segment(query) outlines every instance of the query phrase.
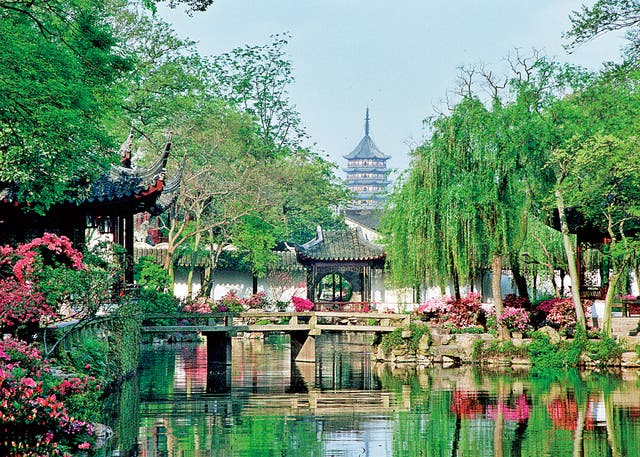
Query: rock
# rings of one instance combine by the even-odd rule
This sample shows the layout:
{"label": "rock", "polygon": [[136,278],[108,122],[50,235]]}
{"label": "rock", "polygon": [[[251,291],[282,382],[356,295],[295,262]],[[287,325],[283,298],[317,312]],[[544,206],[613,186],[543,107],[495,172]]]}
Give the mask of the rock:
{"label": "rock", "polygon": [[113,434],[113,430],[109,426],[98,423],[93,424],[94,432],[96,439],[94,446],[98,449],[102,448],[106,443],[108,441],[112,438]]}
{"label": "rock", "polygon": [[556,344],[560,342],[561,338],[557,330],[549,326],[544,326],[538,330],[538,332],[547,335],[549,338],[551,343]]}
{"label": "rock", "polygon": [[621,366],[625,368],[633,368],[640,367],[640,361],[638,355],[635,351],[633,352],[626,352],[622,353],[620,360],[621,360]]}
{"label": "rock", "polygon": [[431,345],[429,335],[423,335],[420,340],[418,344],[417,352],[420,354],[427,354]]}

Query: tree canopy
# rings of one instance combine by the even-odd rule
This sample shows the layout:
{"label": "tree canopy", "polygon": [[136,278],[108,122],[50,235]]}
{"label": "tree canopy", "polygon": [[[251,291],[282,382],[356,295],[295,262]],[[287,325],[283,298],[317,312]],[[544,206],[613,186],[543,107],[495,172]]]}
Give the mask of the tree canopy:
{"label": "tree canopy", "polygon": [[118,106],[117,83],[130,69],[130,62],[116,51],[117,40],[107,21],[103,2],[91,0],[67,0],[58,2],[33,1],[27,2],[0,2],[0,83],[0,182],[14,184],[19,200],[39,212],[68,197],[72,189],[94,178],[103,170],[114,144],[107,128],[107,119]]}

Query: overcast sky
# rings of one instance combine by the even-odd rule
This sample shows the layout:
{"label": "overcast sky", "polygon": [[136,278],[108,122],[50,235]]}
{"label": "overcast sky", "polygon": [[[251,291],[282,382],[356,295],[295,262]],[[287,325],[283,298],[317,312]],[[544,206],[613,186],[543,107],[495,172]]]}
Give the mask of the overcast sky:
{"label": "overcast sky", "polygon": [[171,23],[179,34],[196,41],[202,55],[217,55],[246,44],[259,45],[269,43],[269,35],[287,32],[291,35],[288,53],[293,65],[296,81],[290,91],[290,99],[300,113],[315,149],[343,168],[347,165],[342,156],[351,152],[363,136],[365,108],[370,107],[372,139],[383,152],[392,156],[388,166],[397,170],[405,169],[410,162],[409,151],[426,136],[423,122],[455,87],[459,66],[483,64],[488,68],[500,68],[505,57],[517,47],[524,54],[535,48],[560,61],[576,63],[596,70],[604,60],[618,60],[621,34],[605,36],[581,47],[570,56],[564,51],[562,35],[569,27],[569,12],[594,1],[563,0],[218,0],[205,12],[188,16],[180,10],[160,10],[161,17]]}

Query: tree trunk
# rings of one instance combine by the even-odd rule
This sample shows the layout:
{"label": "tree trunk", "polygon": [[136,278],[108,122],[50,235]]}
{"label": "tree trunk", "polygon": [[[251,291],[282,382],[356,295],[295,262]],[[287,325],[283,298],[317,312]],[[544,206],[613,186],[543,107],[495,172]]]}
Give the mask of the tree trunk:
{"label": "tree trunk", "polygon": [[[497,319],[503,313],[503,306],[501,286],[502,267],[503,263],[502,256],[494,252],[492,260],[492,295]],[[510,335],[508,329],[498,321],[498,336],[504,340],[509,339]]]}
{"label": "tree trunk", "polygon": [[633,268],[635,279],[636,284],[638,287],[638,294],[640,294],[640,263],[638,260],[637,256],[634,255],[634,264]]}
{"label": "tree trunk", "polygon": [[614,263],[615,269],[609,277],[609,284],[605,299],[605,306],[602,327],[602,331],[608,336],[612,336],[612,311],[615,292],[619,281],[623,273],[626,271],[626,267],[631,256],[627,255],[619,266]]}
{"label": "tree trunk", "polygon": [[213,287],[213,275],[217,266],[218,261],[223,249],[223,243],[219,243],[216,245],[210,245],[209,250],[210,254],[209,259],[209,264],[205,270],[203,285],[201,289],[201,296],[210,297]]}
{"label": "tree trunk", "polygon": [[191,299],[193,295],[193,278],[196,265],[195,266],[196,260],[196,254],[198,250],[201,239],[201,233],[197,233],[195,236],[194,243],[193,253],[191,258],[190,267],[187,278],[187,295],[188,299]]}
{"label": "tree trunk", "polygon": [[576,326],[586,332],[586,321],[580,298],[580,287],[575,253],[573,247],[569,234],[568,222],[566,218],[563,195],[558,188],[555,192],[556,205],[558,209],[562,236],[569,270],[569,274],[571,279],[572,297],[576,313]]}
{"label": "tree trunk", "polygon": [[[538,243],[541,247],[544,253],[546,259],[546,263],[544,264],[548,270],[550,279],[554,292],[554,298],[560,298],[561,294],[555,279],[555,270],[553,264],[553,260],[551,255],[549,251],[543,242],[534,234],[531,235]],[[534,276],[534,281],[538,280],[537,279],[537,272]],[[561,269],[561,283],[562,285],[562,281],[563,273]]]}
{"label": "tree trunk", "polygon": [[453,284],[454,291],[454,295],[457,301],[461,299],[460,284],[458,272],[456,268],[455,263],[453,256],[453,254],[450,254],[451,260],[451,272]]}
{"label": "tree trunk", "polygon": [[511,269],[519,296],[524,298],[529,299],[528,286],[527,288],[526,278],[521,274],[520,269],[519,261],[517,253],[510,253],[510,259]]}

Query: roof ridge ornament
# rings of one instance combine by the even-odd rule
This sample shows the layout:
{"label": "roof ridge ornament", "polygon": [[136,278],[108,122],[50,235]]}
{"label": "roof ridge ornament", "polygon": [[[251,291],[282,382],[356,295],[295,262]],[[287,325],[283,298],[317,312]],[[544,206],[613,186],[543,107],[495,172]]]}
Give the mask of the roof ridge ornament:
{"label": "roof ridge ornament", "polygon": [[369,124],[370,120],[369,111],[369,107],[366,108],[365,125],[365,136],[369,137],[370,126]]}

